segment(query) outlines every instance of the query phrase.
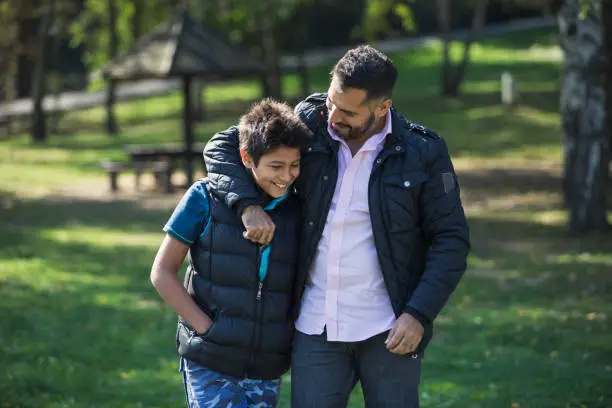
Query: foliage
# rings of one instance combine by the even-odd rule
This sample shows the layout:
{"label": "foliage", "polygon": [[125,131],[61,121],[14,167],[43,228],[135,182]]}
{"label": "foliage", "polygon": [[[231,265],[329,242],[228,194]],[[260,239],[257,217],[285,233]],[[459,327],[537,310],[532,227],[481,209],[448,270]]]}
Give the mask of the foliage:
{"label": "foliage", "polygon": [[361,25],[354,31],[354,35],[365,38],[370,41],[375,39],[382,35],[391,33],[393,30],[390,24],[390,17],[395,16],[399,19],[402,29],[408,32],[417,30],[417,26],[412,9],[403,0],[366,0],[365,10],[363,16]]}

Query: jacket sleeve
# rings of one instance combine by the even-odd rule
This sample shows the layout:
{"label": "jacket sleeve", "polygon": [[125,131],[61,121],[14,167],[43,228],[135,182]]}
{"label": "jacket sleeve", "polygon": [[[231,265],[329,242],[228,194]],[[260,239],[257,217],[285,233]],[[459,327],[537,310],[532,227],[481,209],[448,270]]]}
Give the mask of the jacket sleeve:
{"label": "jacket sleeve", "polygon": [[427,154],[429,166],[429,178],[421,190],[418,201],[419,213],[421,217],[423,231],[430,245],[426,257],[425,268],[419,283],[407,303],[405,311],[417,317],[424,317],[431,322],[436,318],[457,286],[467,266],[467,257],[470,247],[468,227],[460,197],[460,190],[455,172],[444,139],[436,138],[431,141]]}
{"label": "jacket sleeve", "polygon": [[206,145],[203,154],[210,185],[215,191],[216,195],[240,216],[246,206],[261,204],[261,197],[242,163],[239,150],[238,127],[232,126],[226,130],[216,133]]}

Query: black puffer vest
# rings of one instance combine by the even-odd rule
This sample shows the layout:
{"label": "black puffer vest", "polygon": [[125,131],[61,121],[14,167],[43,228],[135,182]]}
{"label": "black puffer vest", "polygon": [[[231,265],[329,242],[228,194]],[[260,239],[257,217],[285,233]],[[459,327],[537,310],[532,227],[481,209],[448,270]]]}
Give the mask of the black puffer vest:
{"label": "black puffer vest", "polygon": [[243,238],[243,229],[241,219],[215,196],[207,184],[211,217],[199,239],[191,247],[189,253],[189,265],[185,278],[185,286],[198,305],[214,322],[207,332],[198,337],[185,321],[179,321],[177,340],[179,354],[212,370],[232,376],[259,379],[273,379],[279,377],[289,369],[293,328],[289,313],[294,303],[294,284],[297,272],[299,224],[299,204],[291,192],[285,199],[271,203],[266,209],[276,225],[275,237],[267,250]]}

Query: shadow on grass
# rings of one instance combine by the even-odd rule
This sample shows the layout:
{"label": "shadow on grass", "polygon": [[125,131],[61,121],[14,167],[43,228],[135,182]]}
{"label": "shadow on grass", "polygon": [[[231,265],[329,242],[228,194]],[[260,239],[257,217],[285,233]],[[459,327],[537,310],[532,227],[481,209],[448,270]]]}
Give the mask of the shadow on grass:
{"label": "shadow on grass", "polygon": [[534,45],[538,45],[547,47],[551,46],[555,46],[559,44],[558,31],[555,27],[552,28],[542,28],[526,30],[513,33],[510,35],[504,35],[488,37],[486,39],[487,46],[503,49],[522,50],[526,50],[530,48]]}
{"label": "shadow on grass", "polygon": [[0,216],[4,224],[32,230],[32,235],[36,235],[37,230],[71,226],[72,225],[84,225],[93,227],[118,229],[127,233],[160,232],[163,224],[169,216],[171,211],[144,209],[140,203],[134,201],[120,200],[105,202],[94,200],[83,200],[63,198],[55,199],[14,200],[10,207],[5,209]]}
{"label": "shadow on grass", "polygon": [[[5,405],[27,407],[73,405],[83,407],[147,406],[170,407],[184,404],[173,346],[175,314],[162,305],[147,278],[156,246],[131,242],[131,234],[158,234],[170,211],[145,208],[138,203],[121,201],[113,202],[32,200],[18,203],[2,211],[0,266],[10,272],[0,280],[0,331],[2,383],[0,389]],[[609,237],[578,238],[567,235],[563,226],[537,223],[518,219],[499,219],[496,214],[484,214],[469,218],[473,242],[470,269],[437,324],[437,335],[425,359],[422,401],[423,407],[500,407],[516,402],[522,407],[576,406],[603,407],[612,397],[608,381],[612,359],[609,297],[612,292],[612,250]],[[81,241],[44,234],[45,230],[61,229],[69,232],[72,225],[100,229],[100,240]],[[103,232],[125,231],[110,245]],[[550,180],[544,179],[533,188],[544,188]],[[493,189],[497,185],[483,185],[482,189]],[[482,184],[477,178],[469,183]]]}
{"label": "shadow on grass", "polygon": [[[179,406],[183,401],[174,345],[175,314],[161,303],[148,278],[155,251],[154,246],[131,243],[130,235],[158,231],[160,243],[162,235],[160,228],[170,212],[150,210],[128,202],[103,203],[87,202],[53,202],[38,200],[18,204],[3,213],[0,253],[0,269],[4,269],[0,284],[0,313],[3,317],[0,324],[0,370],[3,380],[0,384],[2,406],[33,407],[73,405],[82,407],[151,406]],[[45,235],[44,230],[62,227],[70,234],[70,225],[116,229],[125,232],[116,242],[86,242]]]}
{"label": "shadow on grass", "polygon": [[423,406],[491,407],[510,406],[514,403],[530,408],[567,406],[576,407],[584,406],[607,407],[612,399],[612,391],[608,386],[612,368],[612,332],[610,328],[612,284],[612,234],[583,238],[568,236],[563,226],[548,225],[517,219],[502,220],[483,215],[469,218],[473,245],[468,271],[448,306],[438,320],[434,341],[425,358],[423,388]]}

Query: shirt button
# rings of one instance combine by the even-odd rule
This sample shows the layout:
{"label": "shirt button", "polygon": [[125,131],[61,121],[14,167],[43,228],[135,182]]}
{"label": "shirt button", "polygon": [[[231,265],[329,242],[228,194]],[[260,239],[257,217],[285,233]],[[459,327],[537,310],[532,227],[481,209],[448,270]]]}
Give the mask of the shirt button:
{"label": "shirt button", "polygon": [[323,178],[323,180],[327,181],[328,180],[328,176],[326,174]]}
{"label": "shirt button", "polygon": [[405,187],[409,187],[411,186],[411,182],[406,180],[406,182],[405,180],[403,184]]}
{"label": "shirt button", "polygon": [[381,159],[377,159],[376,162],[378,164],[379,164],[383,161]]}
{"label": "shirt button", "polygon": [[312,150],[312,147],[308,147],[307,150],[309,152],[313,151]]}
{"label": "shirt button", "polygon": [[402,148],[401,147],[401,146],[397,146],[396,145],[395,150],[399,152],[399,150],[400,152]]}
{"label": "shirt button", "polygon": [[308,227],[312,228],[314,226],[314,222],[313,221],[309,221],[308,223]]}

